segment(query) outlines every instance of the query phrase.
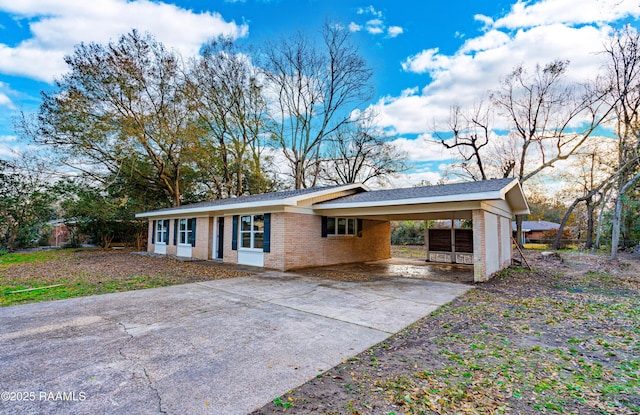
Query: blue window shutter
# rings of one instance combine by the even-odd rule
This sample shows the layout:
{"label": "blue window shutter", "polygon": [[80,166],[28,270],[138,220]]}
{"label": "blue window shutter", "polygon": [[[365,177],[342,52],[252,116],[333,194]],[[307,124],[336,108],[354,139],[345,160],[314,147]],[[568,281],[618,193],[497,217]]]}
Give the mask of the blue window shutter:
{"label": "blue window shutter", "polygon": [[171,222],[167,219],[163,221],[164,229],[164,235],[165,233],[164,239],[164,241],[167,245],[169,241],[169,222]]}
{"label": "blue window shutter", "polygon": [[238,239],[237,241],[238,235],[238,229],[239,215],[235,215],[233,216],[232,229],[232,250],[237,250],[238,246]]}
{"label": "blue window shutter", "polygon": [[178,227],[178,223],[179,219],[174,219],[174,230],[173,241],[173,245],[177,245]]}
{"label": "blue window shutter", "polygon": [[326,216],[322,216],[321,219],[321,236],[323,237],[327,237],[327,218]]}
{"label": "blue window shutter", "polygon": [[155,242],[156,223],[156,220],[153,220],[152,223],[152,233],[151,244],[154,244]]}
{"label": "blue window shutter", "polygon": [[264,216],[264,224],[263,245],[263,252],[270,252],[270,238],[271,218],[271,214],[269,213],[265,213]]}
{"label": "blue window shutter", "polygon": [[190,218],[191,226],[191,231],[192,229],[191,236],[191,240],[190,242],[192,247],[195,247],[196,241],[196,218],[192,218],[191,220]]}
{"label": "blue window shutter", "polygon": [[363,219],[359,219],[361,218],[357,219],[357,235],[358,237],[362,237],[363,235]]}

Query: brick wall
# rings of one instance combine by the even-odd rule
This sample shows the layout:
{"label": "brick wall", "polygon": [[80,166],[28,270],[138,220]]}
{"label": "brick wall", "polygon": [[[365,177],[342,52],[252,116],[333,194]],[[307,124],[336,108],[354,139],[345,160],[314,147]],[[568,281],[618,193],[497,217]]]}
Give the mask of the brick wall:
{"label": "brick wall", "polygon": [[[304,267],[368,261],[390,258],[390,223],[386,221],[363,220],[363,228],[362,237],[350,236],[321,236],[321,216],[290,213],[285,213],[271,216],[284,216],[278,222],[276,233],[272,233],[272,255],[281,250],[284,252],[284,265],[278,269],[290,269]],[[274,252],[275,237],[284,245]],[[267,262],[265,256],[265,266],[281,265],[276,261]],[[283,233],[285,238],[280,238]]]}
{"label": "brick wall", "polygon": [[148,225],[147,252],[153,253],[155,249],[155,243],[152,243],[152,241],[155,242],[155,238],[152,238],[153,232],[153,220],[148,220]]}
{"label": "brick wall", "polygon": [[211,259],[211,244],[212,240],[211,225],[212,218],[206,217],[198,217],[196,220],[196,236],[195,245],[192,249],[192,258],[207,259]]}
{"label": "brick wall", "polygon": [[223,257],[223,262],[233,263],[237,263],[237,250],[232,250],[232,246],[233,220],[232,216],[225,216],[224,218]]}

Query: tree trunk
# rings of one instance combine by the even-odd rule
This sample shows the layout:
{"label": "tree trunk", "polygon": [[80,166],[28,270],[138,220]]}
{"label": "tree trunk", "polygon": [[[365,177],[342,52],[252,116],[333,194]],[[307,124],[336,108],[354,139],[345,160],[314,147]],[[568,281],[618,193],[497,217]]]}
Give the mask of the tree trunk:
{"label": "tree trunk", "polygon": [[586,200],[587,206],[587,232],[585,245],[585,249],[591,249],[593,245],[594,221],[593,217],[596,206],[593,202],[591,198]]}
{"label": "tree trunk", "polygon": [[555,250],[559,249],[560,243],[564,228],[572,212],[582,199],[576,199],[572,204],[567,210],[562,220],[555,239],[553,243],[552,248]]}
{"label": "tree trunk", "polygon": [[521,248],[523,248],[522,235],[522,228],[523,216],[521,215],[516,215],[516,241],[517,245]]}
{"label": "tree trunk", "polygon": [[614,214],[612,222],[612,229],[611,252],[611,259],[615,261],[618,257],[618,249],[620,234],[620,221],[622,209],[622,191],[619,192],[621,193],[617,196],[615,205]]}
{"label": "tree trunk", "polygon": [[617,196],[616,201],[614,215],[612,225],[613,226],[612,231],[611,254],[611,259],[615,261],[618,257],[618,247],[620,240],[621,222],[623,201],[624,195],[629,188],[634,184],[636,180],[640,179],[640,173],[638,173],[634,176],[621,187]]}
{"label": "tree trunk", "polygon": [[609,200],[609,194],[605,188],[605,193],[603,194],[599,203],[601,204],[600,211],[598,217],[598,226],[596,231],[596,235],[595,242],[593,247],[593,251],[597,251],[600,247],[602,234],[603,230],[603,219],[605,210]]}

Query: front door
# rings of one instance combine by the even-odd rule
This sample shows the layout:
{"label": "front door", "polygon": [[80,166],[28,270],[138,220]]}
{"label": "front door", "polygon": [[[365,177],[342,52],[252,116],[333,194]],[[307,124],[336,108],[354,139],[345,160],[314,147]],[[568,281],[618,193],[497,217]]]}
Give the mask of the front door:
{"label": "front door", "polygon": [[223,259],[223,252],[224,230],[224,217],[218,217],[217,230],[216,256],[217,259]]}

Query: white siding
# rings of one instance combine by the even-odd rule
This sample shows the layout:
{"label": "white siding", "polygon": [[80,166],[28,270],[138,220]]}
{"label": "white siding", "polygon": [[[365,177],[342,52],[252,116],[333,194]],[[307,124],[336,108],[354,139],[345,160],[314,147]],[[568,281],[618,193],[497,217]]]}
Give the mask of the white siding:
{"label": "white siding", "polygon": [[486,275],[490,275],[500,270],[501,269],[500,262],[500,258],[499,245],[501,240],[498,231],[498,216],[489,212],[484,212],[485,218],[485,258],[486,270],[485,268]]}

